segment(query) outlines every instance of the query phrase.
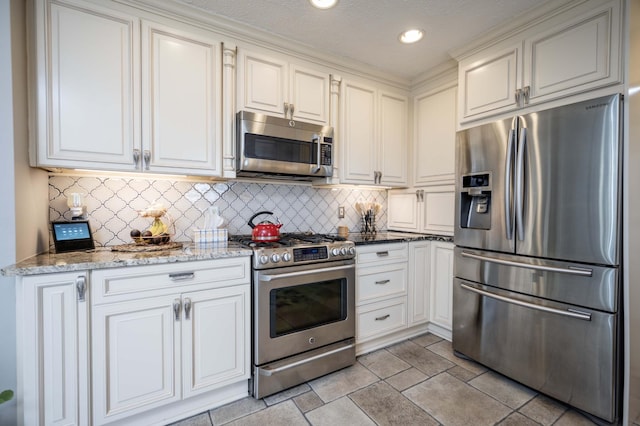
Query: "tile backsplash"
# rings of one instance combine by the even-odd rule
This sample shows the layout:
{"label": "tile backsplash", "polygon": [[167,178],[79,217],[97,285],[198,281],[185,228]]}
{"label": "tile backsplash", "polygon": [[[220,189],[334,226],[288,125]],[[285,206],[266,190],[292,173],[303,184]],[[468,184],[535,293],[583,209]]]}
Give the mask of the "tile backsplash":
{"label": "tile backsplash", "polygon": [[[174,180],[84,176],[50,175],[49,180],[50,220],[68,220],[72,216],[67,206],[67,195],[75,192],[84,194],[88,216],[97,246],[107,246],[131,243],[130,229],[146,230],[153,219],[139,216],[139,212],[155,201],[163,204],[174,224],[173,241],[193,242],[193,229],[202,225],[204,212],[211,206],[217,206],[230,234],[251,234],[251,229],[247,223],[253,214],[262,210],[272,211],[283,225],[280,232],[301,232],[336,233],[338,224],[348,226],[351,232],[360,232],[360,218],[354,207],[356,202],[360,201],[381,203],[382,208],[376,219],[378,229],[386,229],[386,215],[387,195],[385,190],[351,188],[318,188],[306,185],[295,185],[275,183],[221,182],[199,182]],[[345,216],[342,220],[338,218],[338,206],[345,206]],[[268,220],[275,221],[274,217],[260,216],[255,221]]]}

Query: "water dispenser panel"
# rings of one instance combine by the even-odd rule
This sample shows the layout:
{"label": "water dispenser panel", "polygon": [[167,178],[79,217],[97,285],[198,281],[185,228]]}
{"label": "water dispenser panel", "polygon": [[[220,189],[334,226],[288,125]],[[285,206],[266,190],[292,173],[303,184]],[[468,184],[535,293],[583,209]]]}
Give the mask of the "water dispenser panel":
{"label": "water dispenser panel", "polygon": [[462,176],[462,190],[460,195],[461,199],[460,208],[460,223],[463,228],[483,229],[488,230],[491,226],[491,177],[490,173],[476,173]]}

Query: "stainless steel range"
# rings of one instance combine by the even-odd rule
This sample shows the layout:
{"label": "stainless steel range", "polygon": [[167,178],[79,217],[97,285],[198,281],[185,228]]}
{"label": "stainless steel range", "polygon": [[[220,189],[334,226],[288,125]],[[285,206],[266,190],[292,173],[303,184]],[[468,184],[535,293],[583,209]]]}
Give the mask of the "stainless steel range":
{"label": "stainless steel range", "polygon": [[283,234],[277,243],[257,243],[252,241],[250,236],[237,236],[230,239],[253,249],[252,318],[253,352],[252,356],[253,366],[251,391],[254,398],[261,398],[353,364],[355,360],[355,244],[338,236],[311,234]]}

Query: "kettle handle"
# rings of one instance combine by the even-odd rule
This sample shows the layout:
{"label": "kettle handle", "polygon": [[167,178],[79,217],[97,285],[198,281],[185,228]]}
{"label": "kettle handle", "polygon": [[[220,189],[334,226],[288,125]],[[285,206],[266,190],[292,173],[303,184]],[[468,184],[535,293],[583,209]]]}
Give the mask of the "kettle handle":
{"label": "kettle handle", "polygon": [[260,215],[265,214],[273,215],[273,212],[267,211],[261,211],[257,213],[256,213],[249,219],[248,224],[252,229],[256,226],[253,222],[253,221],[256,217]]}

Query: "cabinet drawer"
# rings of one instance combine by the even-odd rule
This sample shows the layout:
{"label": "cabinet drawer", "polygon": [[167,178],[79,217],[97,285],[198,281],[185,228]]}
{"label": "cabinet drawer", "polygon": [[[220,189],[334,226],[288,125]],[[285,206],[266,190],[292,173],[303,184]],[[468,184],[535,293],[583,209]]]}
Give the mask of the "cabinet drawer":
{"label": "cabinet drawer", "polygon": [[377,267],[366,268],[366,273],[358,275],[356,281],[356,295],[357,303],[370,302],[377,299],[401,296],[406,295],[407,285],[407,263],[400,263]]}
{"label": "cabinet drawer", "polygon": [[142,293],[149,292],[149,296],[159,296],[178,292],[225,287],[250,283],[250,270],[249,257],[235,258],[165,264],[99,270],[92,272],[92,304],[98,304],[135,299],[145,297]]}
{"label": "cabinet drawer", "polygon": [[357,247],[357,265],[375,263],[378,265],[404,261],[408,261],[408,244],[404,242],[400,243],[376,244]]}
{"label": "cabinet drawer", "polygon": [[356,339],[358,343],[378,337],[396,331],[401,330],[407,327],[407,312],[406,297],[400,297],[388,301],[376,303],[360,307],[357,310]]}

